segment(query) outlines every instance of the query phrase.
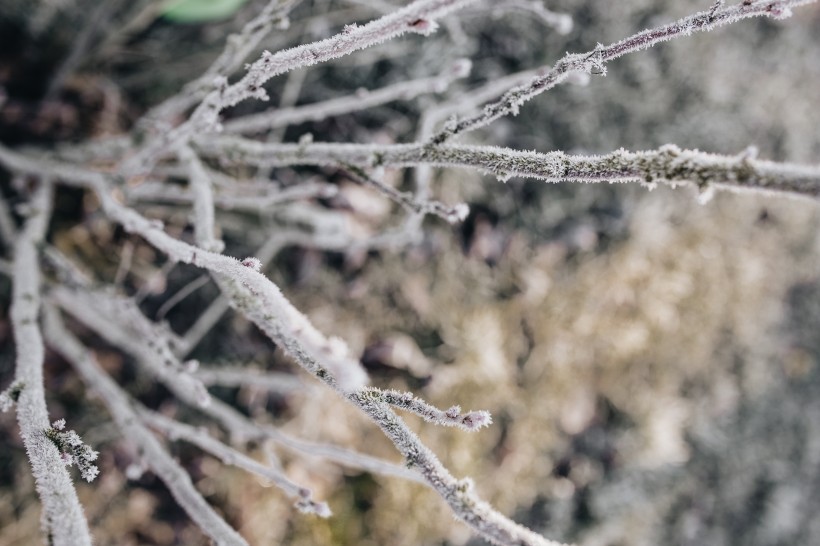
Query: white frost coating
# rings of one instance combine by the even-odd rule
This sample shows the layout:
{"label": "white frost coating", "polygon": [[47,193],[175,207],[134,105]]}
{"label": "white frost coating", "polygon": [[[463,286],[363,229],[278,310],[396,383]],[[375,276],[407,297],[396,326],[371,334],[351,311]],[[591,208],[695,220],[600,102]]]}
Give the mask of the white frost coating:
{"label": "white frost coating", "polygon": [[346,346],[342,350],[333,344],[310,323],[308,319],[285,298],[277,286],[263,275],[244,265],[237,259],[197,248],[168,235],[158,223],[147,219],[135,211],[119,203],[110,193],[106,179],[100,174],[70,165],[58,165],[41,161],[33,161],[0,146],[0,161],[13,169],[37,173],[56,171],[60,179],[92,189],[98,196],[105,212],[112,220],[122,225],[126,231],[139,234],[151,244],[174,260],[193,264],[237,283],[246,294],[234,293],[233,305],[246,309],[247,316],[253,321],[302,366],[315,375],[330,373],[334,386],[344,392],[352,391],[368,383],[368,378],[360,363],[348,356]]}
{"label": "white frost coating", "polygon": [[224,249],[224,244],[215,238],[215,223],[214,200],[210,179],[205,168],[200,160],[188,145],[180,146],[178,155],[181,162],[187,166],[189,177],[189,186],[192,193],[194,206],[193,210],[194,230],[197,245],[205,249],[220,252]]}
{"label": "white frost coating", "polygon": [[239,32],[228,37],[224,49],[220,55],[200,77],[185,86],[181,92],[171,97],[149,111],[142,119],[154,122],[171,119],[174,115],[179,115],[202,100],[209,90],[213,88],[215,79],[229,74],[240,67],[241,63],[253,52],[273,28],[287,28],[288,23],[287,14],[297,4],[299,0],[270,0],[257,16],[250,20]]}
{"label": "white frost coating", "polygon": [[230,546],[247,546],[247,542],[215,512],[196,489],[187,473],[173,459],[149,430],[143,426],[128,397],[119,387],[99,366],[90,352],[72,335],[63,326],[56,310],[47,307],[45,317],[45,330],[50,346],[72,364],[88,386],[100,396],[126,439],[138,447],[142,462],[164,482],[177,502],[197,524],[216,544]]}
{"label": "white frost coating", "polygon": [[92,540],[84,514],[60,451],[46,435],[46,431],[51,430],[45,399],[43,376],[44,346],[38,323],[40,307],[40,270],[36,246],[44,238],[50,216],[52,193],[52,183],[43,181],[30,203],[30,216],[18,238],[14,248],[13,281],[10,315],[13,328],[16,355],[15,384],[19,389],[16,402],[17,420],[35,480],[35,487],[42,503],[42,524],[44,532],[55,546],[76,546],[90,545]]}
{"label": "white frost coating", "polygon": [[455,426],[467,431],[475,431],[492,423],[492,419],[489,412],[481,410],[462,413],[460,406],[453,406],[446,410],[439,409],[419,398],[415,397],[412,393],[393,390],[383,390],[375,388],[368,388],[367,395],[377,397],[387,404],[420,415],[425,421],[444,426]]}
{"label": "white frost coating", "polygon": [[[377,424],[406,460],[406,464],[419,473],[428,485],[446,501],[455,516],[484,538],[495,544],[529,546],[553,546],[558,545],[505,517],[476,495],[468,479],[458,480],[450,473],[379,395],[362,388],[347,389],[326,366],[327,361],[338,361],[339,357],[324,353],[324,360],[318,360],[309,352],[315,342],[321,342],[328,353],[337,353],[337,348],[313,328],[307,320],[294,309],[282,319],[270,315],[270,303],[286,302],[276,288],[260,274],[243,265],[239,261],[192,247],[167,235],[159,226],[120,204],[110,196],[105,178],[101,175],[71,166],[31,161],[0,146],[0,161],[14,169],[34,172],[58,170],[61,179],[92,189],[96,192],[105,212],[129,231],[139,233],[151,244],[169,254],[172,258],[199,265],[215,272],[225,290],[233,296],[234,304],[253,320],[304,367],[327,385],[335,389]],[[257,433],[260,427],[251,425],[232,408],[215,401],[202,410],[227,424],[227,429],[238,434],[244,428]],[[276,430],[268,430],[262,437],[274,438]],[[488,419],[479,414],[479,424]],[[109,323],[104,330],[113,329]],[[304,328],[312,328],[306,334]]]}

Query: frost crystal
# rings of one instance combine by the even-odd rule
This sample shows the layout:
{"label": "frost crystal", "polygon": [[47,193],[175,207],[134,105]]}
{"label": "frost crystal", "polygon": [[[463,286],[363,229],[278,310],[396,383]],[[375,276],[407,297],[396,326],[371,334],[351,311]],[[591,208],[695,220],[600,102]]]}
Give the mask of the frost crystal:
{"label": "frost crystal", "polygon": [[99,469],[91,463],[98,458],[99,453],[91,449],[88,445],[84,444],[81,438],[74,430],[64,431],[66,423],[63,418],[53,422],[51,427],[45,430],[45,435],[57,448],[60,452],[60,456],[64,464],[68,466],[76,465],[80,471],[81,475],[86,481],[91,482],[99,473]]}
{"label": "frost crystal", "polygon": [[260,260],[254,257],[248,257],[243,259],[241,263],[246,267],[250,268],[258,272],[261,270],[262,265]]}

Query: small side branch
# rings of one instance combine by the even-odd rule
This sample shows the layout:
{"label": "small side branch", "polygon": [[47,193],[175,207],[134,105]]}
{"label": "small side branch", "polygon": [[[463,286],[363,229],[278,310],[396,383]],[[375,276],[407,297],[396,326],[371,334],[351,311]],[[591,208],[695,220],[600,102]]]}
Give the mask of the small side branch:
{"label": "small side branch", "polygon": [[393,390],[383,390],[371,387],[363,390],[359,395],[372,397],[397,408],[414,413],[422,417],[425,421],[434,423],[438,425],[458,427],[467,431],[476,431],[483,427],[488,426],[493,422],[489,412],[481,410],[462,413],[460,406],[453,406],[446,410],[442,410],[413,395],[412,393]]}
{"label": "small side branch", "polygon": [[201,429],[196,428],[165,417],[160,414],[144,409],[139,412],[144,421],[172,439],[180,439],[193,444],[229,465],[235,466],[269,481],[275,485],[288,496],[297,499],[295,506],[304,513],[313,513],[325,518],[330,517],[331,513],[330,509],[326,503],[314,501],[310,490],[295,483],[277,469],[262,464],[257,461],[217,440]]}
{"label": "small side branch", "polygon": [[352,95],[313,104],[288,108],[281,108],[266,112],[244,116],[227,121],[223,127],[224,133],[254,133],[310,121],[320,121],[332,117],[368,109],[398,100],[409,100],[423,94],[445,92],[454,81],[469,75],[470,61],[461,59],[446,69],[439,76],[398,83],[374,90],[361,90]]}
{"label": "small side branch", "polygon": [[352,179],[363,185],[372,187],[393,201],[412,213],[423,215],[431,214],[439,217],[451,224],[463,222],[469,214],[469,207],[462,202],[451,207],[435,200],[424,200],[415,198],[412,193],[401,192],[386,184],[369,176],[363,169],[350,165],[344,165],[346,172]]}

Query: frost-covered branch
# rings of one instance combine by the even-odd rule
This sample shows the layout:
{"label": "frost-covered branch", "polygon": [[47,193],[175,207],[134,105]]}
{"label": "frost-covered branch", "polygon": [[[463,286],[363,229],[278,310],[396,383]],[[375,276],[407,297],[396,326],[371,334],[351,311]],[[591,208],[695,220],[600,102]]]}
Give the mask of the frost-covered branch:
{"label": "frost-covered branch", "polygon": [[707,31],[749,18],[762,16],[782,19],[790,16],[792,8],[814,3],[818,0],[745,0],[735,5],[724,7],[718,1],[713,8],[679,20],[673,23],[644,31],[607,46],[599,44],[594,50],[579,54],[568,54],[553,65],[549,71],[532,79],[529,83],[510,89],[496,102],[486,105],[480,114],[446,125],[444,129],[432,137],[431,142],[439,144],[457,135],[483,127],[504,116],[516,115],[523,104],[538,95],[553,88],[568,79],[573,73],[606,74],[606,63],[630,53],[644,50],[677,37],[688,36],[696,32]]}
{"label": "frost-covered branch", "polygon": [[330,38],[273,53],[265,51],[259,60],[253,63],[243,77],[236,83],[229,85],[225,77],[217,84],[217,88],[206,96],[187,121],[157,138],[123,163],[121,172],[127,175],[148,174],[162,155],[186,143],[196,134],[213,131],[218,125],[220,112],[249,98],[268,99],[263,86],[271,78],[298,68],[311,66],[347,55],[408,33],[428,35],[436,29],[436,20],[477,0],[416,0],[407,6],[361,26],[348,24],[342,32]]}
{"label": "frost-covered branch", "polygon": [[512,177],[534,178],[548,182],[623,182],[692,184],[702,189],[708,188],[779,192],[814,197],[820,196],[820,166],[775,162],[757,159],[754,148],[734,156],[713,154],[666,145],[656,150],[633,152],[622,150],[599,156],[570,155],[560,151],[544,153],[511,150],[497,147],[448,145],[432,146],[415,144],[382,146],[347,144],[313,143],[305,145],[278,144],[272,145],[231,137],[222,137],[198,145],[207,154],[224,155],[231,160],[254,165],[278,166],[351,164],[366,167],[412,167],[420,165],[471,168],[492,174],[505,181]]}
{"label": "frost-covered branch", "polygon": [[[309,199],[334,197],[338,192],[338,187],[332,184],[316,182],[305,182],[297,185],[281,188],[270,183],[258,184],[235,181],[234,187],[226,188],[216,187],[213,196],[214,204],[217,208],[227,210],[259,213],[264,212],[276,206]],[[192,191],[181,186],[173,185],[158,181],[148,181],[128,190],[127,195],[129,201],[143,201],[179,204],[190,204],[194,202],[194,196]],[[206,173],[210,176],[214,171],[206,168]],[[216,181],[211,178],[216,186]]]}
{"label": "frost-covered branch", "polygon": [[454,63],[437,76],[415,80],[405,81],[374,90],[359,89],[355,94],[308,105],[288,108],[281,108],[256,114],[252,114],[232,119],[224,123],[224,133],[254,133],[310,121],[320,121],[332,117],[368,109],[398,100],[409,100],[423,94],[444,93],[454,81],[469,74],[470,62],[462,58]]}
{"label": "frost-covered branch", "polygon": [[14,249],[10,318],[12,324],[16,355],[15,376],[12,394],[16,399],[17,420],[35,480],[35,487],[42,503],[42,525],[44,533],[51,538],[51,543],[58,546],[90,545],[92,541],[84,514],[61,453],[46,433],[52,429],[48,416],[43,380],[44,347],[38,320],[40,309],[40,270],[37,247],[44,239],[50,217],[53,188],[50,181],[42,180],[29,204],[27,221],[18,236]]}
{"label": "frost-covered branch", "polygon": [[295,506],[304,513],[313,513],[325,518],[331,515],[330,509],[326,503],[314,501],[310,490],[297,484],[291,480],[278,469],[264,465],[255,460],[215,439],[205,431],[179,422],[152,411],[143,409],[140,414],[144,421],[173,440],[183,440],[193,444],[229,465],[235,466],[269,481],[275,485],[287,495],[297,499]]}
{"label": "frost-covered branch", "polygon": [[128,396],[100,367],[91,353],[64,327],[57,311],[47,307],[45,317],[45,331],[50,346],[72,364],[87,385],[99,395],[127,440],[136,446],[140,453],[143,464],[147,465],[165,484],[177,502],[210,538],[218,544],[246,546],[247,542],[214,511],[194,486],[189,475],[167,452],[152,433],[143,425]]}
{"label": "frost-covered branch", "polygon": [[175,357],[171,338],[168,332],[158,324],[152,323],[144,317],[132,299],[115,297],[102,291],[71,290],[61,286],[51,290],[50,297],[55,303],[113,345],[119,347],[136,357],[143,366],[154,376],[174,391],[176,395],[196,406],[206,406],[211,403],[211,399],[204,385],[192,375],[187,366]]}
{"label": "frost-covered branch", "polygon": [[65,465],[70,466],[76,464],[83,478],[89,482],[93,481],[99,473],[99,469],[92,464],[97,458],[99,453],[83,442],[79,435],[74,430],[64,431],[66,423],[64,419],[59,419],[53,423],[45,432],[46,436],[57,448]]}
{"label": "frost-covered branch", "polygon": [[346,397],[357,406],[377,424],[405,458],[407,465],[420,473],[426,481],[446,502],[456,517],[465,523],[478,534],[494,544],[509,546],[515,545],[526,546],[558,546],[557,542],[551,541],[512,521],[496,511],[488,504],[477,496],[473,490],[473,483],[469,478],[458,480],[444,467],[438,459],[391,409],[389,403],[384,400],[382,392],[369,389],[363,389]]}

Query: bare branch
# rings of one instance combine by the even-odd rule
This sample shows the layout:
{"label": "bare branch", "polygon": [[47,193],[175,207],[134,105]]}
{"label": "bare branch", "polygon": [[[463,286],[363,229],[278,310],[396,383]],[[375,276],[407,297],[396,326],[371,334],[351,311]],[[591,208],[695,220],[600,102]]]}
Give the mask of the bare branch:
{"label": "bare branch", "polygon": [[469,208],[465,203],[460,203],[453,206],[448,206],[438,201],[417,199],[411,193],[401,192],[386,184],[371,177],[360,168],[350,165],[345,165],[346,171],[351,178],[363,185],[372,187],[410,212],[422,215],[433,214],[452,224],[462,222],[469,215]]}

